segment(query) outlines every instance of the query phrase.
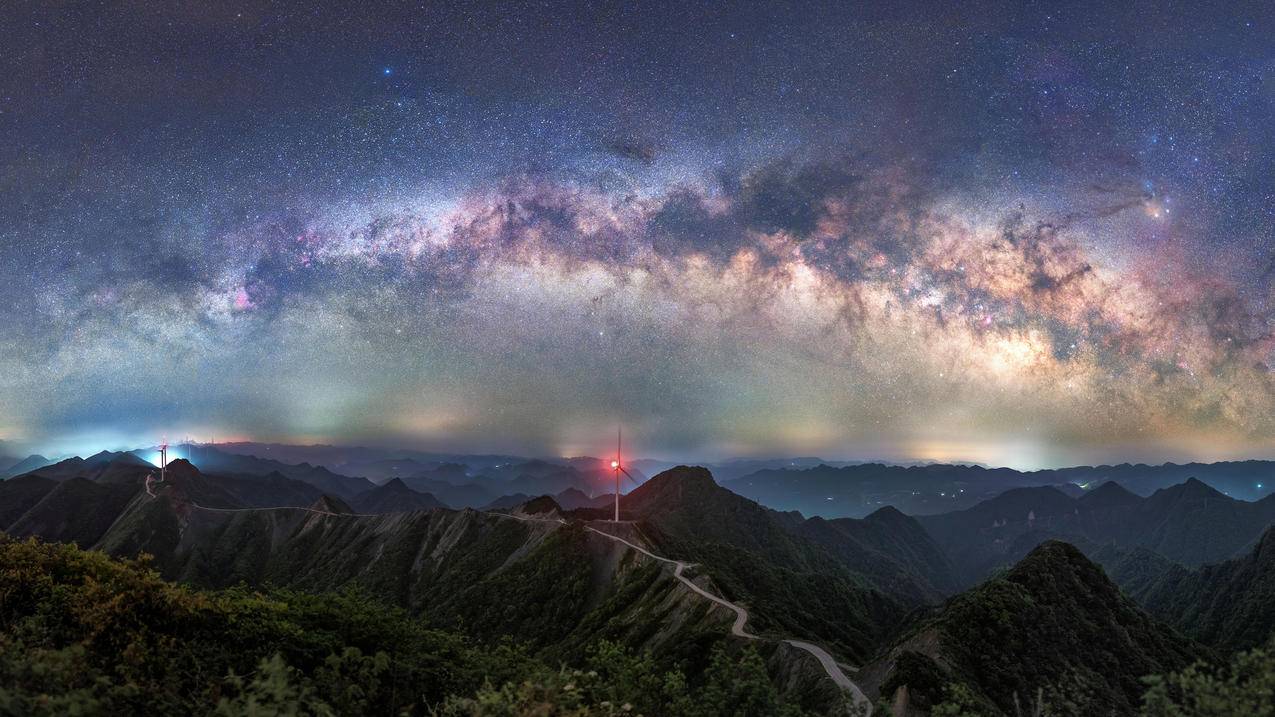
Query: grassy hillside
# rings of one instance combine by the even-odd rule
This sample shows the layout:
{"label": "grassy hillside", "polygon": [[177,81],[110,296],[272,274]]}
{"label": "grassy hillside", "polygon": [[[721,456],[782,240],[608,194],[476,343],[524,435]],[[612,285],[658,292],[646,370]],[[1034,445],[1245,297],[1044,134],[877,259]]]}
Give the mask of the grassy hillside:
{"label": "grassy hillside", "polygon": [[118,561],[70,546],[0,538],[0,713],[30,715],[101,714],[167,715],[176,714],[260,715],[437,714],[461,716],[528,714],[596,715],[637,714],[700,717],[719,714],[799,715],[801,710],[784,702],[767,676],[763,657],[746,645],[719,646],[707,654],[707,666],[696,675],[659,667],[652,659],[601,639],[590,644],[575,669],[550,667],[509,643],[479,643],[453,632],[431,629],[402,611],[357,592],[310,594],[292,591],[200,591],[167,583],[142,562]]}
{"label": "grassy hillside", "polygon": [[404,613],[355,593],[316,595],[284,591],[263,594],[241,590],[202,592],[167,583],[143,563],[116,561],[66,545],[0,541],[0,663],[7,674],[0,681],[9,704],[40,705],[43,693],[54,697],[47,713],[69,711],[72,704],[92,706],[100,713],[204,714],[221,699],[233,699],[239,688],[230,675],[249,676],[276,653],[290,669],[291,678],[314,699],[368,713],[389,714],[406,707],[440,702],[449,695],[476,691],[486,679],[505,680],[528,669],[529,660],[513,651],[477,649],[458,635],[427,629]]}

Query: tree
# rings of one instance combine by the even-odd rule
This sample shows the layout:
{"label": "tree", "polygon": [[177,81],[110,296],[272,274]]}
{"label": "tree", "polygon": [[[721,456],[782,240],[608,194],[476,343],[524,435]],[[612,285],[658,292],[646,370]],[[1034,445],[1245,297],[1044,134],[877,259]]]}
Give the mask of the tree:
{"label": "tree", "polygon": [[778,692],[768,677],[763,660],[755,648],[749,645],[739,650],[738,658],[733,657],[723,645],[716,648],[706,675],[706,682],[699,705],[699,714],[706,716],[719,715],[726,717],[755,717],[798,714],[796,710],[781,703]]}
{"label": "tree", "polygon": [[223,697],[218,703],[215,714],[219,717],[335,717],[336,712],[307,686],[298,683],[294,670],[288,667],[280,655],[276,654],[261,661],[256,674],[248,684],[240,676],[230,675],[227,680],[229,688],[239,694],[232,697]]}
{"label": "tree", "polygon": [[1141,714],[1145,717],[1241,717],[1275,714],[1275,650],[1269,642],[1265,649],[1257,649],[1236,655],[1229,666],[1212,667],[1200,662],[1176,673],[1152,676],[1146,679],[1149,688],[1144,696]]}

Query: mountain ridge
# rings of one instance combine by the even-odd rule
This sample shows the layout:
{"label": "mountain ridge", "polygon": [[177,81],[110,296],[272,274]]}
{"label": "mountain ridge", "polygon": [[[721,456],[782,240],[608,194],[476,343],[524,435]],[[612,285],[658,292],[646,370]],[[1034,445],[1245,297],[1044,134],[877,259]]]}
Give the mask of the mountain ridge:
{"label": "mountain ridge", "polygon": [[1072,705],[1083,714],[1132,714],[1144,690],[1142,676],[1182,668],[1210,652],[1145,614],[1108,579],[1101,568],[1068,543],[1051,540],[1039,545],[1007,572],[952,598],[860,673],[869,692],[904,702],[917,709],[928,710],[944,698],[944,686],[953,681],[966,685],[990,711],[1013,714],[1020,704],[1031,710],[1039,689],[1047,701],[1062,694],[1081,703]]}

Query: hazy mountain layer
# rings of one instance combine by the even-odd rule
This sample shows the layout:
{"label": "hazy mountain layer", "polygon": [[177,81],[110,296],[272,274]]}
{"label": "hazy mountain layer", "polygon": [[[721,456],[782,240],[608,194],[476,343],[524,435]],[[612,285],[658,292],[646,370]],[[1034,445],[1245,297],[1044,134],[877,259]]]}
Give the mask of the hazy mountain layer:
{"label": "hazy mountain layer", "polygon": [[933,515],[964,509],[1011,489],[1051,485],[1076,498],[1083,493],[1077,486],[1092,487],[1113,480],[1141,497],[1195,478],[1233,497],[1246,500],[1257,500],[1270,495],[1275,487],[1275,461],[1244,461],[1233,462],[1149,465],[1141,464],[1086,466],[1028,472],[978,466],[941,464],[906,466],[871,463],[835,467],[826,465],[800,468],[772,468],[757,471],[727,482],[731,490],[780,510],[798,510],[807,515],[862,517],[888,504],[910,515]]}
{"label": "hazy mountain layer", "polygon": [[1108,542],[1125,549],[1144,548],[1189,567],[1228,559],[1252,545],[1275,519],[1275,497],[1251,503],[1229,497],[1193,479],[1142,498],[1114,484],[1106,484],[1077,499],[1049,487],[1015,489],[968,509],[940,515],[919,516],[917,520],[949,556],[963,584],[976,582],[997,567],[1013,563],[1046,539],[1059,538],[1091,551]]}

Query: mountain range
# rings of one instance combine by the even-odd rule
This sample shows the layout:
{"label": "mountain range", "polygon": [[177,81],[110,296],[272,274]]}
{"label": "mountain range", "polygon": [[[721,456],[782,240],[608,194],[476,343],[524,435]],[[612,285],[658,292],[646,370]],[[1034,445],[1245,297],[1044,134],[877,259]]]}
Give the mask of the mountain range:
{"label": "mountain range", "polygon": [[[610,522],[613,497],[579,488],[607,471],[594,460],[493,462],[484,474],[444,461],[424,469],[431,478],[393,477],[378,483],[334,473],[326,467],[196,449],[195,461],[173,460],[160,481],[157,468],[134,453],[105,453],[48,464],[0,482],[0,529],[14,537],[68,542],[124,559],[146,553],[162,577],[202,589],[276,586],[316,595],[355,589],[486,646],[513,638],[541,662],[581,664],[602,639],[648,655],[660,669],[676,669],[693,682],[709,678],[709,655],[723,646],[755,645],[776,693],[803,709],[826,713],[841,700],[828,667],[799,644],[813,645],[835,663],[864,666],[853,680],[869,695],[912,715],[961,700],[988,714],[1013,713],[1016,705],[1072,701],[1095,713],[1128,714],[1138,703],[1143,677],[1265,644],[1274,630],[1275,499],[1236,500],[1194,478],[1141,496],[1113,481],[1067,492],[1052,486],[1016,487],[957,511],[915,516],[885,505],[860,518],[829,518],[773,509],[719,484],[708,469],[676,465],[621,496],[621,523]],[[520,486],[533,491],[490,498],[488,508],[458,508],[417,487]],[[740,629],[758,640],[729,637]]]}
{"label": "mountain range", "polygon": [[0,457],[0,479],[22,475],[50,464],[52,461],[38,454],[32,454],[23,459],[17,460],[11,457]]}
{"label": "mountain range", "polygon": [[930,464],[905,466],[877,463],[766,468],[723,483],[734,491],[775,508],[828,517],[860,517],[888,504],[910,515],[931,515],[966,509],[1014,488],[1049,486],[1077,498],[1087,489],[1112,481],[1142,497],[1193,478],[1239,500],[1260,500],[1275,491],[1275,461],[1255,461],[1151,465],[1127,464],[1078,467],[1022,472],[1007,468],[987,468],[975,465]]}
{"label": "mountain range", "polygon": [[970,508],[938,515],[918,516],[917,520],[942,547],[967,586],[982,579],[995,569],[1014,563],[1046,539],[1063,539],[1089,551],[1109,543],[1125,549],[1144,548],[1171,561],[1192,567],[1228,559],[1249,548],[1275,519],[1275,496],[1252,502],[1232,498],[1195,479],[1157,491],[1143,498],[1110,481],[1075,499],[1049,486],[1013,489]]}

